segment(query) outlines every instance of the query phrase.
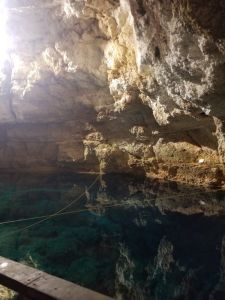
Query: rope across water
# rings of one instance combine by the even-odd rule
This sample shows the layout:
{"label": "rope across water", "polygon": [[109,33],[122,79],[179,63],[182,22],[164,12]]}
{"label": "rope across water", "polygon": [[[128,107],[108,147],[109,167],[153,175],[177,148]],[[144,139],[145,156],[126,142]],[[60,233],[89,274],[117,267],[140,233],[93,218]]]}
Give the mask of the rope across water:
{"label": "rope across water", "polygon": [[100,175],[98,175],[95,179],[89,186],[85,192],[82,193],[76,198],[68,204],[59,210],[49,215],[37,217],[30,218],[17,220],[5,222],[1,222],[0,225],[6,224],[19,222],[35,219],[42,219],[38,221],[25,227],[15,230],[6,235],[5,235],[0,238],[5,238],[16,233],[24,231],[39,224],[48,220],[58,215],[63,213],[66,209],[70,207],[76,202],[83,197],[86,193],[86,191],[88,191],[95,185],[100,177]]}
{"label": "rope across water", "polygon": [[[85,192],[82,193],[76,198],[68,204],[59,210],[51,214],[33,217],[17,219],[15,220],[11,220],[0,222],[0,225],[5,225],[24,222],[29,221],[35,220],[39,220],[39,221],[19,229],[13,231],[1,237],[3,238],[7,237],[16,233],[18,233],[24,231],[53,218],[64,215],[74,214],[89,211],[95,207],[84,208],[82,209],[69,211],[65,212],[66,209],[70,207],[85,195],[86,195],[86,191],[88,191],[95,185],[100,177],[100,175],[98,175],[95,179],[89,186]],[[192,196],[204,193],[210,193],[210,191],[206,192],[204,192],[198,191],[200,192],[186,193],[173,193],[168,196],[161,197],[157,197],[157,200],[164,200],[173,197]],[[116,207],[127,206],[131,205],[131,204],[130,200],[126,201],[121,202],[123,203],[118,203],[107,205],[108,204],[100,206],[103,208],[111,208]],[[221,191],[225,191],[224,189],[218,189],[214,191],[216,192]]]}

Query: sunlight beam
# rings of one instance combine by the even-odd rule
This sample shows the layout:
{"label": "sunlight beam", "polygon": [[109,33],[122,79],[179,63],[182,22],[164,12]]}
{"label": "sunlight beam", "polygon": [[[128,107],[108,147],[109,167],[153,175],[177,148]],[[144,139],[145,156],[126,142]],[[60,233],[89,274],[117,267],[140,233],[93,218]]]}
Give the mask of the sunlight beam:
{"label": "sunlight beam", "polygon": [[0,0],[0,68],[2,68],[4,64],[4,63],[9,57],[10,51],[12,48],[12,41],[10,37],[7,33],[7,11],[4,0]]}

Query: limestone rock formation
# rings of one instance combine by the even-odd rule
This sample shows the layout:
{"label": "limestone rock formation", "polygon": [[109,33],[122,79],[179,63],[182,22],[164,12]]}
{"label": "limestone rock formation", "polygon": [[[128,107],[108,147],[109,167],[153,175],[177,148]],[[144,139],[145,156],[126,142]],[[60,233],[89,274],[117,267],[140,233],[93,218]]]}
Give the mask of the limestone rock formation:
{"label": "limestone rock formation", "polygon": [[207,183],[218,187],[224,183],[225,139],[224,123],[225,119],[225,2],[217,0],[171,0],[44,0],[40,1],[14,0],[6,0],[8,17],[7,26],[8,34],[14,42],[1,69],[0,82],[0,167],[4,169],[33,170],[39,171],[64,170],[107,173],[112,172],[125,172],[163,178],[169,178],[197,184]]}

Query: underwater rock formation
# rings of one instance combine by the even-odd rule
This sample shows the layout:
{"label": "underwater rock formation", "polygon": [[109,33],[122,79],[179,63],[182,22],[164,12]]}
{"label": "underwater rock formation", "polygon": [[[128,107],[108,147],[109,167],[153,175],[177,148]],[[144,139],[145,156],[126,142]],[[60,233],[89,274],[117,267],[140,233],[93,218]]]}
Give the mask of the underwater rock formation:
{"label": "underwater rock formation", "polygon": [[[16,260],[55,275],[109,295],[118,300],[178,300],[182,299],[193,300],[221,300],[225,296],[225,217],[220,215],[224,208],[224,193],[202,187],[195,188],[178,183],[123,175],[105,175],[90,188],[96,175],[68,174],[35,175],[19,174],[0,174],[0,214],[1,226],[0,237],[4,242],[0,244],[0,255]],[[39,216],[51,215],[45,222],[40,222]],[[70,208],[65,211],[61,209],[71,203]],[[62,212],[56,216],[57,211]]]}
{"label": "underwater rock formation", "polygon": [[124,172],[177,180],[198,184],[211,184],[218,187],[224,183],[225,137],[224,123],[225,119],[225,2],[217,0],[184,0],[180,1],[154,0],[60,0],[30,1],[8,0],[8,33],[12,38],[14,45],[2,69],[0,77],[0,168],[10,170],[18,169],[35,171],[63,170],[110,173],[115,172]]}

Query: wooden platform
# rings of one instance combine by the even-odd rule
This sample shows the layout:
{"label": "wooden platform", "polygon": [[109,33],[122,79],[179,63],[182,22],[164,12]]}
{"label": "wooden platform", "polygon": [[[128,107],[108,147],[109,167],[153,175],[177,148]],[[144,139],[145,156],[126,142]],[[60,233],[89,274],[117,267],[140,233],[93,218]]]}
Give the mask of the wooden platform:
{"label": "wooden platform", "polygon": [[14,261],[5,258],[0,256],[0,284],[1,284],[17,292],[21,295],[27,297],[28,299],[51,300],[55,299],[62,300],[112,300],[112,298],[103,295],[88,289],[82,287],[67,281],[38,270]]}

